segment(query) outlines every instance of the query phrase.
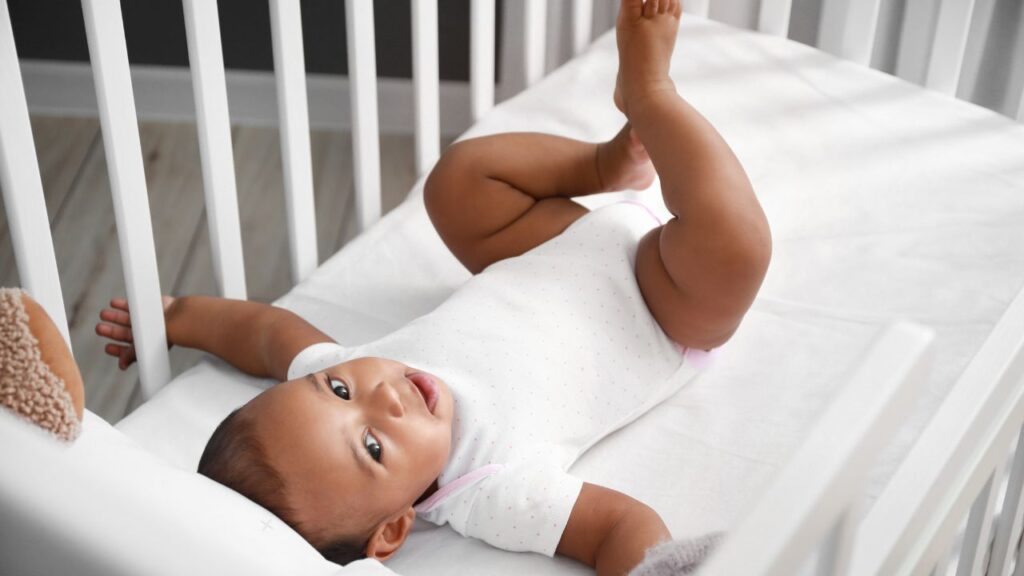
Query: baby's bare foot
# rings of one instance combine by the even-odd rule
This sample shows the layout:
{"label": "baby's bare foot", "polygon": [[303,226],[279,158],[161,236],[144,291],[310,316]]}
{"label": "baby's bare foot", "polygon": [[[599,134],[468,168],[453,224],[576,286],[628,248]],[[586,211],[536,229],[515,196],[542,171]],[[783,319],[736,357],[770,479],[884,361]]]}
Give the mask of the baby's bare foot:
{"label": "baby's bare foot", "polygon": [[605,191],[634,190],[644,190],[652,185],[655,175],[655,171],[646,150],[633,131],[628,122],[613,139],[598,145],[597,154],[597,167],[598,175]]}
{"label": "baby's bare foot", "polygon": [[617,42],[619,54],[619,68],[614,96],[615,105],[628,116],[629,103],[654,93],[676,89],[668,74],[681,14],[681,0],[622,0],[616,26]]}

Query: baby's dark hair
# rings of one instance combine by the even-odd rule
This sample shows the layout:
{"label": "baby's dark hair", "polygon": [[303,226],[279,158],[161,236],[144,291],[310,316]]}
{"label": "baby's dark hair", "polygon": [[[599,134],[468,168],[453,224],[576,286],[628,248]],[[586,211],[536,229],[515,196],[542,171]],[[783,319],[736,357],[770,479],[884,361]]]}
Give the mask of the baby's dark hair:
{"label": "baby's dark hair", "polygon": [[217,426],[205,448],[198,466],[199,473],[239,493],[267,509],[309,541],[326,559],[342,565],[365,557],[366,539],[334,538],[320,545],[313,542],[296,518],[296,511],[287,503],[284,480],[279,472],[269,464],[264,447],[256,435],[252,419],[246,416],[242,407],[233,411]]}

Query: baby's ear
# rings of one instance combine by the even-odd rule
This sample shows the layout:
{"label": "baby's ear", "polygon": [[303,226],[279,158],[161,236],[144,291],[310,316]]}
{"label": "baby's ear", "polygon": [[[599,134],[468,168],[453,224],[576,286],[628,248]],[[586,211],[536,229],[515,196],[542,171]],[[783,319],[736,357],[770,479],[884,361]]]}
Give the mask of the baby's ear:
{"label": "baby's ear", "polygon": [[379,525],[373,532],[368,540],[365,552],[367,557],[383,561],[391,557],[402,545],[413,526],[416,514],[412,507],[408,507],[406,510]]}

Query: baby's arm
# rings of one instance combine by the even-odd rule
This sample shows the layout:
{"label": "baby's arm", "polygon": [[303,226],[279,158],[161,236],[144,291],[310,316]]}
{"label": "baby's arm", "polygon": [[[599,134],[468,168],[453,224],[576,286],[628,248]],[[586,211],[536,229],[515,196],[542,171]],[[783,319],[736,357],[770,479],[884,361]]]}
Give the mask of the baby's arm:
{"label": "baby's arm", "polygon": [[[293,358],[311,344],[334,341],[291,311],[261,303],[202,296],[176,298],[165,297],[165,320],[169,344],[199,349],[217,356],[243,372],[258,377],[268,377],[283,381],[287,379],[287,370]],[[96,325],[96,333],[120,343],[111,343],[106,346],[106,353],[119,358],[121,369],[127,368],[135,359],[127,302],[122,299],[111,300],[111,308],[100,312],[102,322]]]}
{"label": "baby's arm", "polygon": [[558,554],[573,558],[594,568],[599,576],[625,574],[642,561],[647,549],[663,541],[671,539],[671,535],[661,518],[653,509],[634,499],[619,492],[593,484],[584,483],[557,548]]}

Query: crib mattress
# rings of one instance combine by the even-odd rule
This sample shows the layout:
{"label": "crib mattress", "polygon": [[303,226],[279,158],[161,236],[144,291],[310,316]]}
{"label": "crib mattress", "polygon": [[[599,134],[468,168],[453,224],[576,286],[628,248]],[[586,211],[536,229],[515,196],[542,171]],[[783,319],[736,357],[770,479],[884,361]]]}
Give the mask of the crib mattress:
{"label": "crib mattress", "polygon": [[[868,346],[888,321],[903,317],[937,329],[935,360],[928,381],[904,427],[878,456],[870,477],[867,501],[879,493],[922,428],[1024,282],[1024,127],[987,110],[931,92],[796,43],[685,16],[671,72],[682,94],[719,129],[744,164],[772,225],[775,254],[763,290],[737,333],[699,378],[634,424],[601,441],[570,469],[581,478],[632,494],[659,511],[676,538],[727,529],[742,516],[798,444],[820,410],[849,379]],[[403,204],[335,255],[278,302],[349,345],[374,339],[433,309],[469,277],[433,232],[423,206],[421,181]],[[537,130],[584,139],[610,138],[624,122],[610,100],[618,60],[613,35],[608,33],[584,53],[533,88],[495,108],[466,137],[505,131]],[[173,463],[193,470],[209,433],[226,413],[271,383],[242,376],[218,361],[208,359],[186,373],[121,422],[117,428]],[[446,527],[421,524],[388,566],[400,574],[559,574],[588,572],[573,561],[504,552],[462,537]],[[664,213],[656,186],[633,197]],[[590,207],[622,199],[619,194],[585,199]]]}

